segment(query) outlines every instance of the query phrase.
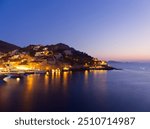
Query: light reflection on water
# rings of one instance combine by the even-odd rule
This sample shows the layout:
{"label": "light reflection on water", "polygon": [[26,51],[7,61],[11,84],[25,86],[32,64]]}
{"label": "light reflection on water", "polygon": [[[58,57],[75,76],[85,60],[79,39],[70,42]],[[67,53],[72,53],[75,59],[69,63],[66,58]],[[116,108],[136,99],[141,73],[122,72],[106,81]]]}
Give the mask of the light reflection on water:
{"label": "light reflection on water", "polygon": [[150,89],[149,84],[150,84],[149,75],[145,74],[142,75],[133,73],[129,73],[125,71],[108,71],[103,70],[99,71],[95,71],[73,72],[54,73],[42,75],[35,74],[26,76],[22,79],[6,79],[6,83],[0,83],[0,111],[150,111],[150,101],[148,98],[150,97],[149,93]]}

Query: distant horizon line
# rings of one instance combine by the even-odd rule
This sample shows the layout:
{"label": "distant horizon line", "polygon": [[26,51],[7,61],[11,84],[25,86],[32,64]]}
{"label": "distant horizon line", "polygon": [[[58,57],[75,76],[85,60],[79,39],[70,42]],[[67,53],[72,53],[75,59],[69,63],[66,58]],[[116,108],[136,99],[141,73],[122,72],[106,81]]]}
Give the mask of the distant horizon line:
{"label": "distant horizon line", "polygon": [[150,63],[150,60],[145,61],[144,59],[144,61],[140,60],[135,60],[137,61],[133,60],[121,60],[123,61],[117,60],[108,60],[108,62],[112,62],[121,63]]}

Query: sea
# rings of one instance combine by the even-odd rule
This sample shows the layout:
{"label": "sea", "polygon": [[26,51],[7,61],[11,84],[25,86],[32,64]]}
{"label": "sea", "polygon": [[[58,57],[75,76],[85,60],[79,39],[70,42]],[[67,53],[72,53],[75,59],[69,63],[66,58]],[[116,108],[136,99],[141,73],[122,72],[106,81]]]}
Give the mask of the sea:
{"label": "sea", "polygon": [[60,73],[40,74],[33,74],[25,76],[21,79],[17,78],[18,79],[6,78],[0,82],[0,111],[3,112],[149,112],[150,110],[150,63],[123,62],[109,62],[110,65],[120,69],[121,70],[108,70],[110,71],[102,70],[85,71],[67,72]]}

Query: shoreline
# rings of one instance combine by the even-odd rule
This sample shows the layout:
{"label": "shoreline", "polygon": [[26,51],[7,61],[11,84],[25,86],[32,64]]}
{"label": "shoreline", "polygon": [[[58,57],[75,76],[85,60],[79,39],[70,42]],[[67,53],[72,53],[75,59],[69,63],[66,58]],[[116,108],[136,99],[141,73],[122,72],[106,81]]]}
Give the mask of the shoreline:
{"label": "shoreline", "polygon": [[[0,72],[0,77],[1,75],[14,74],[45,74],[47,72],[56,72],[57,70],[58,69],[53,69],[49,70],[37,70],[23,71],[18,71],[20,70],[16,71],[4,72]],[[57,68],[60,69],[57,71],[61,72],[72,71],[84,71],[89,70],[87,71],[92,70],[121,70],[123,69],[119,69],[109,66],[108,67],[96,68],[83,67],[81,68],[71,68],[66,70]]]}
{"label": "shoreline", "polygon": [[4,78],[9,76],[13,78],[14,77],[15,78],[22,77],[26,75],[35,74],[47,74],[48,71],[48,73],[63,72],[68,72],[73,71],[71,72],[82,71],[99,70],[108,70],[106,71],[113,70],[122,70],[120,69],[119,69],[109,66],[101,68],[87,68],[89,67],[85,68],[87,67],[77,68],[71,68],[67,70],[63,70],[63,69],[58,71],[56,70],[47,70],[49,71],[44,70],[34,71],[35,70],[31,71],[16,71],[4,72],[0,72],[0,80],[3,80]]}

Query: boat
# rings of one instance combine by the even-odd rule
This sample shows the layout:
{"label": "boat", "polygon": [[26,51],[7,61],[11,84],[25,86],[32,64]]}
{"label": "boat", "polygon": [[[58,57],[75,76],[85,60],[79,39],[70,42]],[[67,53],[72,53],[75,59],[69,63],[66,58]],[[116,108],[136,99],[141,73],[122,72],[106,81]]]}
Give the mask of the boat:
{"label": "boat", "polygon": [[0,81],[4,79],[4,78],[8,76],[6,75],[2,75],[4,74],[0,75]]}
{"label": "boat", "polygon": [[19,78],[23,78],[24,74],[14,73],[12,73],[7,76],[10,78],[15,78],[13,79]]}

